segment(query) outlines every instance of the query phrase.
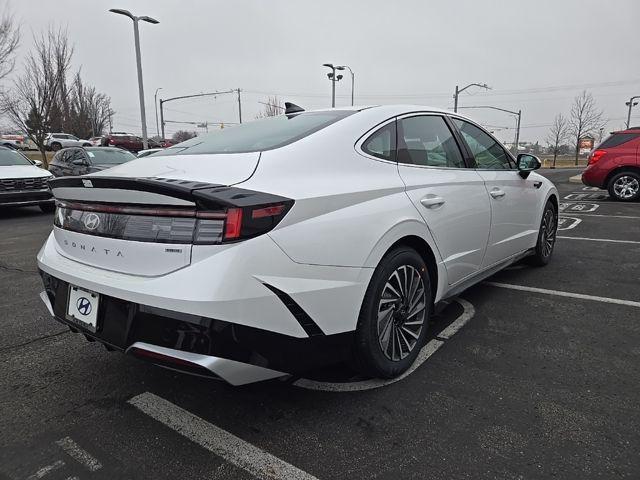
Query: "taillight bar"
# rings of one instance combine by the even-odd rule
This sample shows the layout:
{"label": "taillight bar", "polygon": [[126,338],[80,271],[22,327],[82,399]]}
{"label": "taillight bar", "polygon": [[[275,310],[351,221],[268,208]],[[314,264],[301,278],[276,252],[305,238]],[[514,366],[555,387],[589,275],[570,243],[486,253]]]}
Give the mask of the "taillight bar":
{"label": "taillight bar", "polygon": [[227,216],[225,212],[202,211],[198,211],[194,209],[159,208],[141,207],[123,206],[100,204],[90,204],[57,200],[56,205],[61,208],[100,213],[111,213],[129,215],[141,215],[165,217],[195,218],[218,219],[225,219]]}

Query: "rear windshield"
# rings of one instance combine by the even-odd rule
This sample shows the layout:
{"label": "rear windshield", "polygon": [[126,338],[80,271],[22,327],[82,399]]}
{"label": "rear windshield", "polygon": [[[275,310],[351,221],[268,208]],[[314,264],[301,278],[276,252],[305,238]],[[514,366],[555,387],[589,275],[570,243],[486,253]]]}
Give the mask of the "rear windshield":
{"label": "rear windshield", "polygon": [[601,143],[598,148],[612,148],[621,145],[638,137],[640,133],[614,133]]}
{"label": "rear windshield", "polygon": [[98,165],[112,165],[121,164],[136,158],[131,152],[125,150],[115,149],[96,148],[94,149],[86,149],[91,163]]}
{"label": "rear windshield", "polygon": [[26,165],[33,165],[27,158],[20,153],[14,150],[6,149],[0,149],[0,166]]}
{"label": "rear windshield", "polygon": [[171,147],[163,151],[161,155],[190,154],[210,154],[258,152],[278,148],[301,139],[330,125],[356,112],[353,111],[332,110],[334,111],[311,112],[292,115],[280,115],[237,125],[196,137]]}

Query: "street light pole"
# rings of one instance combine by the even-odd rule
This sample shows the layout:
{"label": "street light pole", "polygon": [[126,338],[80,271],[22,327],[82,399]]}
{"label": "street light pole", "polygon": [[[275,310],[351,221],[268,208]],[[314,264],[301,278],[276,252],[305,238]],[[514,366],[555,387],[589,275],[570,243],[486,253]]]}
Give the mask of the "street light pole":
{"label": "street light pole", "polygon": [[482,84],[476,83],[472,83],[460,89],[456,84],[454,95],[454,112],[457,112],[458,106],[458,98],[460,93],[473,86],[477,86],[488,90],[492,89],[486,83]]}
{"label": "street light pole", "polygon": [[158,87],[155,92],[154,97],[155,116],[156,124],[156,135],[159,136],[160,134],[159,130],[158,113],[157,97],[158,91],[162,89],[162,87]]}
{"label": "street light pole", "polygon": [[336,67],[337,70],[344,70],[345,68],[349,70],[351,77],[351,106],[355,105],[354,104],[354,81],[355,75],[353,71],[349,66],[345,65],[341,65]]}
{"label": "street light pole", "polygon": [[640,98],[640,96],[632,96],[628,102],[625,103],[628,107],[628,113],[626,125],[628,130],[630,127],[630,119],[631,115],[632,107],[637,105],[638,103],[639,102],[634,102],[635,99]]}
{"label": "street light pole", "polygon": [[333,71],[326,76],[331,80],[332,84],[332,108],[335,108],[335,86],[336,82],[342,79],[344,77],[341,75],[336,75],[336,70],[344,70],[344,66],[335,66],[329,63],[327,63],[322,65],[331,69]]}
{"label": "street light pole", "polygon": [[144,93],[141,60],[140,46],[138,22],[141,20],[153,24],[157,24],[160,22],[152,17],[144,16],[135,16],[129,11],[122,9],[109,9],[110,12],[123,15],[128,17],[133,21],[134,31],[134,38],[136,58],[140,106],[142,129],[143,145],[144,149],[148,149],[148,140],[144,99]]}
{"label": "street light pole", "polygon": [[484,105],[482,106],[475,106],[459,107],[462,109],[491,109],[500,111],[508,113],[516,116],[517,118],[516,130],[515,145],[515,154],[517,157],[517,153],[519,144],[520,133],[521,119],[521,110],[513,111],[497,107]]}

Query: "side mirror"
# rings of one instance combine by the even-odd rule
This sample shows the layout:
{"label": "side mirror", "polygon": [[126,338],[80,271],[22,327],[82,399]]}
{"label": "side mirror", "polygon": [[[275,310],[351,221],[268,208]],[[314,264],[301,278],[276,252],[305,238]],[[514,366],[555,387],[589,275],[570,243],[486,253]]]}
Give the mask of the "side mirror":
{"label": "side mirror", "polygon": [[525,179],[528,178],[529,174],[533,171],[541,168],[541,162],[536,156],[529,154],[518,154],[517,159],[517,168],[521,177]]}
{"label": "side mirror", "polygon": [[87,164],[87,162],[83,160],[77,159],[72,161],[72,164],[78,166],[86,166]]}
{"label": "side mirror", "polygon": [[38,167],[42,168],[43,164],[41,160],[32,160],[33,164],[37,167]]}

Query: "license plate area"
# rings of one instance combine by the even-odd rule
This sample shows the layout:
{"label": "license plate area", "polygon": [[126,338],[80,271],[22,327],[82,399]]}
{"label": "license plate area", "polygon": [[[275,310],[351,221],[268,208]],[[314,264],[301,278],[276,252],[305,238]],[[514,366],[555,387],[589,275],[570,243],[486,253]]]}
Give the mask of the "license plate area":
{"label": "license plate area", "polygon": [[66,319],[94,333],[97,331],[97,323],[100,300],[99,294],[73,285],[69,285],[68,292],[68,297]]}

